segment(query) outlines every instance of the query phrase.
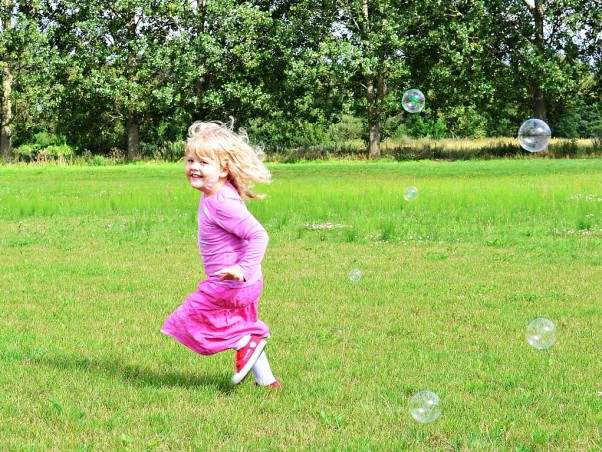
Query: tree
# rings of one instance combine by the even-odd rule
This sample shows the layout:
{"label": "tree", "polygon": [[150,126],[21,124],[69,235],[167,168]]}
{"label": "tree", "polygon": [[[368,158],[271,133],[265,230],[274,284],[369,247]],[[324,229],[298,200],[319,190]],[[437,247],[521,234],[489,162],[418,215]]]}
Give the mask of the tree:
{"label": "tree", "polygon": [[276,145],[302,145],[315,142],[325,138],[327,126],[340,116],[348,97],[347,76],[346,69],[338,63],[341,53],[331,40],[333,23],[337,16],[337,11],[332,0],[266,0],[253,2],[269,16],[269,28],[260,40],[263,57],[263,69],[258,80],[266,97],[265,108],[255,114],[250,124],[253,133],[260,137],[266,134],[266,141]]}
{"label": "tree", "polygon": [[2,31],[1,51],[2,57],[1,65],[2,71],[2,102],[0,140],[0,154],[8,159],[11,155],[12,125],[12,93],[13,75],[11,65],[10,38],[11,34],[13,15],[13,7],[12,0],[3,0],[3,4],[1,21]]}
{"label": "tree", "polygon": [[58,70],[58,80],[69,93],[62,105],[64,114],[61,119],[61,126],[67,134],[88,148],[96,136],[123,134],[128,159],[135,159],[140,153],[140,128],[157,109],[157,104],[162,102],[173,103],[174,99],[164,97],[171,90],[165,89],[171,73],[174,35],[177,31],[172,18],[179,16],[179,3],[163,0],[118,0],[110,4],[100,1],[69,0],[62,2],[48,1],[49,21],[53,24],[52,35],[54,45],[61,54],[62,62]]}
{"label": "tree", "polygon": [[496,37],[496,43],[491,43],[493,53],[500,55],[504,69],[512,74],[513,90],[505,90],[517,105],[530,104],[533,116],[546,120],[549,114],[549,105],[566,103],[568,97],[580,92],[580,84],[588,74],[588,66],[581,58],[584,42],[581,32],[586,29],[589,11],[580,0],[493,0],[486,3],[487,10],[495,20],[491,25],[491,34]]}
{"label": "tree", "polygon": [[44,128],[51,118],[51,106],[55,94],[52,81],[53,75],[51,70],[54,57],[50,51],[46,37],[41,25],[42,7],[38,1],[21,1],[3,0],[1,14],[2,18],[1,22],[2,32],[0,40],[2,91],[2,130],[0,142],[0,154],[9,157],[11,153],[11,148],[30,139],[36,128]]}
{"label": "tree", "polygon": [[334,112],[340,112],[340,86],[325,66],[320,49],[321,43],[330,30],[332,8],[327,8],[329,0],[271,0],[243,1],[195,1],[184,15],[181,25],[180,49],[175,66],[178,74],[178,86],[182,95],[182,109],[190,119],[209,119],[226,120],[234,116],[237,125],[244,126],[259,140],[268,134],[271,142],[292,144],[303,139],[303,128],[308,122],[317,123],[325,122]]}
{"label": "tree", "polygon": [[[255,134],[283,144],[310,143],[325,137],[328,124],[348,113],[364,118],[369,156],[379,157],[381,140],[395,127],[433,136],[456,135],[509,135],[528,115],[542,116],[573,135],[589,128],[571,126],[587,120],[600,106],[602,59],[601,3],[576,0],[427,0],[422,2],[381,0],[116,0],[108,4],[99,0],[1,0],[0,75],[2,82],[1,152],[5,155],[39,130],[63,134],[71,145],[96,152],[125,147],[131,160],[157,141],[180,139],[193,119],[227,120],[231,116]],[[401,108],[401,94],[408,88],[420,88],[427,96],[427,108],[418,115],[407,115]],[[573,115],[578,107],[588,115]]]}
{"label": "tree", "polygon": [[337,48],[345,52],[333,58],[336,63],[345,65],[349,73],[349,89],[355,94],[355,104],[357,109],[364,112],[367,123],[369,157],[376,158],[380,156],[381,128],[383,117],[383,108],[386,97],[394,88],[399,89],[410,73],[404,63],[406,42],[419,32],[422,27],[416,9],[417,2],[392,2],[388,0],[336,0],[338,16],[333,24],[333,40],[338,44]]}
{"label": "tree", "polygon": [[267,108],[269,95],[263,90],[262,76],[268,66],[269,55],[266,41],[270,40],[271,22],[270,14],[251,1],[220,0],[198,0],[187,9],[180,25],[181,34],[179,38],[180,48],[178,66],[187,111],[193,119],[227,119],[230,115],[243,122]]}

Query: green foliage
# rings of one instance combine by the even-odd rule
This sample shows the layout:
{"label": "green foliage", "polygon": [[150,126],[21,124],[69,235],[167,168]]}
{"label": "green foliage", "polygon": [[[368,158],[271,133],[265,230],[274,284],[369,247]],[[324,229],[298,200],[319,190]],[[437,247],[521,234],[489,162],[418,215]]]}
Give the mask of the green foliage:
{"label": "green foliage", "polygon": [[35,134],[33,138],[33,146],[36,148],[46,148],[52,146],[60,146],[66,144],[66,139],[63,135],[58,135],[47,132],[40,132]]}
{"label": "green foliage", "polygon": [[74,150],[69,146],[65,144],[60,145],[50,145],[43,150],[53,157],[58,159],[61,158],[66,158],[74,156]]}
{"label": "green foliage", "polygon": [[488,136],[487,131],[487,119],[483,113],[478,111],[475,106],[471,106],[467,107],[462,105],[454,108],[446,115],[446,120],[450,125],[448,126],[451,132],[454,137],[484,138]]}
{"label": "green foliage", "polygon": [[421,115],[414,115],[409,118],[408,125],[404,126],[404,130],[407,130],[407,134],[412,137],[418,138],[427,137],[434,139],[439,139],[447,137],[449,133],[443,118],[439,117],[435,119]]}
{"label": "green foliage", "polygon": [[437,142],[427,142],[420,145],[408,144],[400,146],[394,146],[386,148],[383,152],[383,157],[389,157],[397,161],[436,160],[472,160],[477,159],[488,160],[498,158],[514,158],[522,154],[518,144],[500,143],[493,145],[486,145],[471,148],[459,146],[451,149],[445,149],[437,145]]}
{"label": "green foliage", "polygon": [[35,134],[33,144],[25,144],[20,146],[14,150],[15,157],[20,161],[29,162],[45,162],[55,160],[65,163],[65,159],[71,159],[75,154],[74,149],[65,143],[65,137],[46,132],[40,132]]}
{"label": "green foliage", "polygon": [[343,115],[340,121],[330,125],[328,129],[328,141],[336,143],[341,143],[356,140],[362,139],[364,126],[363,122],[360,118],[349,115]]}
{"label": "green foliage", "polygon": [[281,118],[273,118],[269,121],[253,120],[250,121],[246,130],[254,143],[258,143],[266,149],[277,148],[293,148],[301,146],[309,146],[322,144],[329,142],[329,134],[330,130],[324,125],[320,123],[311,123],[300,118],[294,121]]}
{"label": "green foliage", "polygon": [[570,105],[558,119],[552,118],[551,125],[554,136],[570,138],[597,138],[602,137],[602,102],[599,101],[588,106],[583,99],[578,99]]}
{"label": "green foliage", "polygon": [[13,150],[14,157],[18,160],[28,162],[32,161],[37,150],[31,145],[21,145]]}
{"label": "green foliage", "polygon": [[178,142],[164,142],[159,144],[149,143],[141,143],[141,156],[149,159],[170,162],[181,161],[185,154],[184,150],[185,148],[185,143],[181,141]]}
{"label": "green foliage", "polygon": [[[367,144],[369,126],[380,125],[381,137],[482,137],[513,136],[523,120],[535,114],[535,99],[541,97],[555,137],[599,137],[602,133],[600,100],[602,59],[599,43],[601,2],[543,1],[541,14],[523,0],[394,2],[387,0],[361,1],[288,0],[176,2],[165,0],[118,0],[108,9],[103,2],[78,0],[2,3],[3,17],[11,23],[0,35],[0,46],[13,78],[11,97],[14,115],[11,125],[14,148],[35,143],[35,134],[47,131],[64,136],[71,148],[109,157],[115,148],[128,155],[129,137],[138,135],[143,158],[174,158],[175,154],[163,144],[181,141],[193,120],[226,120],[231,116],[267,147],[295,149],[357,140]],[[411,87],[418,87],[427,95],[427,109],[411,118],[400,109],[401,93]],[[25,148],[15,155],[22,160],[32,153]],[[538,35],[541,24],[546,31],[544,41]]]}

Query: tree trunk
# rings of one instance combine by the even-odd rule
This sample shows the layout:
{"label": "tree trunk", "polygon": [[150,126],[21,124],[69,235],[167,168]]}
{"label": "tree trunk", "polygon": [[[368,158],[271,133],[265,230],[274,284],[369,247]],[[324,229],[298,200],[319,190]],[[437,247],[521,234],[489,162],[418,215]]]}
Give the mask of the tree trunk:
{"label": "tree trunk", "polygon": [[380,147],[380,121],[372,121],[370,125],[369,132],[369,157],[372,159],[376,159],[380,158],[381,154]]}
{"label": "tree trunk", "polygon": [[[381,157],[380,142],[381,135],[380,132],[380,118],[381,112],[379,94],[380,89],[379,82],[373,74],[369,72],[364,75],[367,99],[368,107],[367,115],[369,136],[368,147],[369,158],[377,159]],[[368,35],[370,31],[370,13],[368,4],[368,0],[363,0],[362,5],[363,25],[362,34]]]}
{"label": "tree trunk", "polygon": [[8,60],[5,59],[2,64],[2,75],[3,79],[2,84],[2,91],[3,95],[2,102],[2,118],[0,142],[0,155],[4,156],[7,159],[11,158],[12,148],[12,105],[11,101],[12,83],[12,74]]}
{"label": "tree trunk", "polygon": [[[205,55],[201,55],[197,63],[199,68],[199,76],[195,82],[195,93],[197,100],[197,104],[198,106],[202,105],[202,101],[206,87],[206,78],[204,74],[204,69],[206,65]],[[197,33],[199,37],[206,33],[206,0],[197,0],[198,21],[197,22]]]}
{"label": "tree trunk", "polygon": [[368,119],[369,137],[368,150],[370,158],[378,158],[381,156],[380,147],[380,115],[379,102],[377,93],[377,89],[374,85],[374,77],[369,74],[366,78],[366,84],[368,107]]}
{"label": "tree trunk", "polygon": [[366,30],[367,32],[369,21],[369,15],[368,0],[363,0],[362,5],[362,13],[364,17]]}
{"label": "tree trunk", "polygon": [[[127,160],[131,161],[139,157],[139,124],[135,106],[135,95],[129,91],[126,96],[127,100],[125,111],[127,111]],[[129,70],[127,79],[134,78],[133,70],[134,72],[137,62],[136,52],[131,45],[137,38],[137,16],[134,8],[128,8],[127,33],[128,31],[128,62]]]}
{"label": "tree trunk", "polygon": [[134,113],[130,111],[130,114],[127,120],[127,158],[130,162],[139,156],[139,125]]}
{"label": "tree trunk", "polygon": [[[0,154],[7,159],[11,157],[12,123],[12,107],[11,98],[12,92],[13,76],[10,65],[10,55],[5,47],[2,53],[2,59],[1,63],[2,69],[2,103],[1,120],[0,143]],[[2,19],[2,29],[6,37],[7,33],[11,26],[11,18],[12,0],[3,0],[4,11],[4,15]]]}
{"label": "tree trunk", "polygon": [[[543,58],[545,50],[544,31],[544,17],[546,0],[535,0],[533,10],[535,26],[535,40],[537,55],[541,60]],[[542,81],[538,80],[535,88],[534,107],[534,116],[544,121],[547,121],[547,102],[545,93],[541,85]]]}

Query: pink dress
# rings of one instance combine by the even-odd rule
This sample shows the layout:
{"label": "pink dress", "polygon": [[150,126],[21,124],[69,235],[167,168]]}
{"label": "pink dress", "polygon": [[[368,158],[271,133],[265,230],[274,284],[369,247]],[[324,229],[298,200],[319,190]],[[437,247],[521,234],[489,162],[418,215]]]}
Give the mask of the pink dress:
{"label": "pink dress", "polygon": [[[190,295],[167,319],[162,329],[163,333],[171,336],[195,352],[204,355],[209,355],[233,348],[240,339],[248,334],[269,337],[269,327],[258,319],[258,302],[263,286],[261,263],[265,253],[269,239],[266,231],[250,212],[236,190],[230,183],[226,183],[218,192],[208,197],[202,194],[198,214],[198,235],[199,247],[207,279],[199,283],[198,290]],[[214,275],[214,271],[233,266],[237,267],[245,277],[245,281],[219,281],[219,276]]]}

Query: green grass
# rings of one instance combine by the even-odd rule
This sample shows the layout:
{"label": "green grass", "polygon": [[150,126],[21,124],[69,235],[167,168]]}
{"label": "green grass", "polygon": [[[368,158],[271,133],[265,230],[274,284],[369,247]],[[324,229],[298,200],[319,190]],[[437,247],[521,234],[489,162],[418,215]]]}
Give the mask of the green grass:
{"label": "green grass", "polygon": [[[279,392],[261,390],[247,382],[232,388],[233,353],[201,358],[159,332],[165,318],[195,288],[203,273],[195,242],[198,195],[188,187],[179,164],[108,167],[0,167],[0,440],[3,450],[449,450],[599,450],[602,446],[602,292],[602,160],[531,159],[459,162],[356,163],[320,162],[290,165],[273,164],[274,183],[256,188],[268,197],[248,204],[272,237],[264,265],[266,283],[259,314],[272,328],[268,351],[274,371],[285,387]],[[422,388],[440,395],[444,414],[433,424],[419,424],[409,416],[409,399]],[[558,325],[558,342],[545,352],[532,349],[523,338],[527,324],[536,317],[547,317]],[[417,186],[419,195],[412,203],[402,199],[405,187]],[[363,270],[359,282],[347,279],[352,268]]]}

